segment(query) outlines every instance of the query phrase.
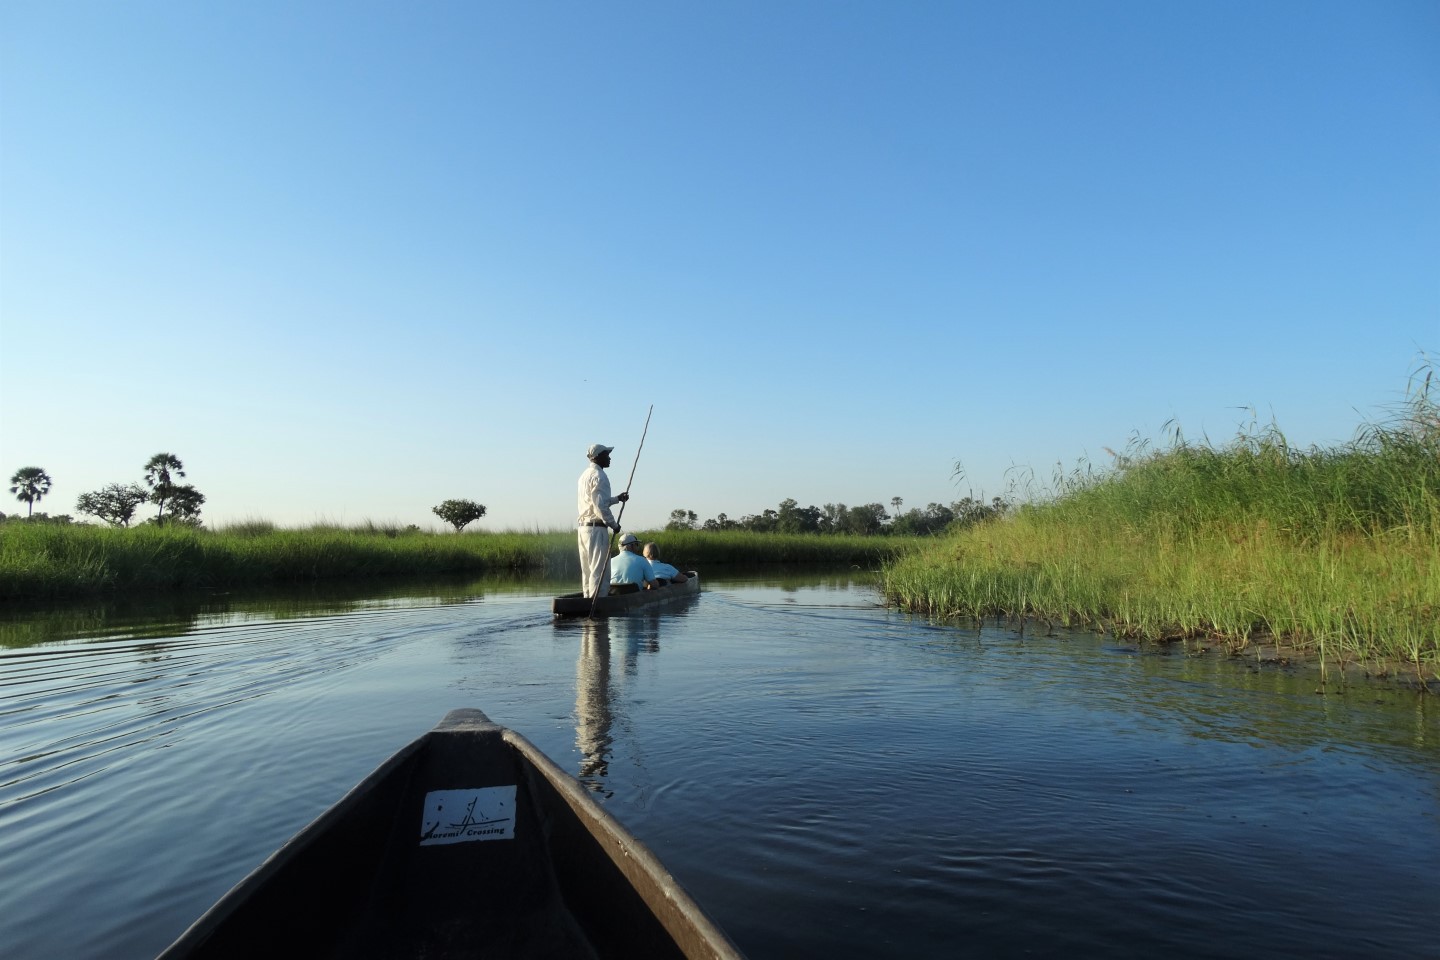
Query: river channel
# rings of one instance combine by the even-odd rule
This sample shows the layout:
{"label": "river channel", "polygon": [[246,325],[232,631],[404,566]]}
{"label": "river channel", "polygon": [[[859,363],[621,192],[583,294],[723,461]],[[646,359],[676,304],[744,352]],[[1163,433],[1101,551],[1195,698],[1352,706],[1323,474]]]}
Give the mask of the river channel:
{"label": "river channel", "polygon": [[885,608],[862,571],[837,574],[715,576],[678,609],[597,623],[553,621],[547,597],[571,585],[505,578],[400,587],[367,586],[28,609],[0,606],[0,958],[152,958],[228,888],[386,758],[457,707],[475,707],[523,734],[578,779],[659,857],[750,958],[998,957],[1440,957],[1440,714],[1433,697],[1375,683],[1320,687],[1315,674],[1172,650],[1136,650],[1090,634],[932,623]]}

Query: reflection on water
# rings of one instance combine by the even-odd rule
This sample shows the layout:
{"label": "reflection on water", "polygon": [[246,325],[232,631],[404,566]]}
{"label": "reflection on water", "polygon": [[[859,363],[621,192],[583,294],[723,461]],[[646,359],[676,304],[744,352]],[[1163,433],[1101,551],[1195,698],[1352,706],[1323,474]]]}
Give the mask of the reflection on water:
{"label": "reflection on water", "polygon": [[1430,696],[1360,683],[1319,696],[1313,676],[1208,657],[1124,649],[1086,634],[1022,635],[1000,627],[958,628],[883,610],[863,573],[707,579],[706,593],[685,608],[596,621],[552,619],[547,598],[574,585],[498,578],[385,589],[317,589],[0,612],[8,649],[0,649],[0,957],[151,957],[227,889],[392,753],[458,706],[473,706],[524,735],[577,778],[653,850],[751,957],[1072,956],[1200,958],[1287,955],[1362,957],[1432,954],[1433,862],[1440,853],[1440,724]]}
{"label": "reflection on water", "polygon": [[666,618],[662,612],[652,610],[622,617],[557,622],[556,630],[561,633],[580,632],[579,651],[576,667],[576,746],[582,757],[577,778],[589,789],[606,797],[613,795],[606,784],[614,739],[612,731],[619,709],[616,685],[612,676],[612,657],[619,650],[621,676],[633,677],[638,673],[639,657],[659,652],[661,631]]}
{"label": "reflection on water", "polygon": [[350,580],[263,587],[215,593],[186,592],[111,596],[68,602],[8,602],[0,605],[0,648],[14,649],[82,639],[88,642],[177,637],[204,626],[253,620],[279,620],[333,616],[361,610],[473,603],[497,594],[508,598],[550,596],[571,582],[508,571],[479,576],[433,577],[415,581],[382,581]]}
{"label": "reflection on water", "polygon": [[[1346,742],[1421,749],[1436,749],[1437,698],[1383,683],[1331,681],[1324,685],[1315,666],[1260,664],[1214,652],[1192,653],[1179,646],[1136,648],[1101,640],[1080,631],[1031,638],[1001,629],[958,633],[941,628],[929,652],[939,661],[949,662],[961,650],[967,657],[1011,663],[1026,674],[1031,693],[1054,704],[1072,704],[1085,711],[1119,714],[1138,729],[1225,743],[1264,743],[1291,750],[1328,745],[1340,730]],[[1370,723],[1371,715],[1354,707],[1368,703],[1402,709],[1386,711],[1384,722]],[[1412,722],[1396,723],[1397,714],[1409,714]],[[1074,668],[1093,664],[1092,671]],[[1316,724],[1317,714],[1327,722]]]}
{"label": "reflection on water", "polygon": [[604,794],[604,779],[608,773],[609,756],[612,743],[613,705],[610,673],[611,665],[611,639],[608,619],[593,620],[585,619],[581,626],[580,654],[577,663],[575,711],[576,715],[576,745],[582,756],[578,778],[592,791]]}

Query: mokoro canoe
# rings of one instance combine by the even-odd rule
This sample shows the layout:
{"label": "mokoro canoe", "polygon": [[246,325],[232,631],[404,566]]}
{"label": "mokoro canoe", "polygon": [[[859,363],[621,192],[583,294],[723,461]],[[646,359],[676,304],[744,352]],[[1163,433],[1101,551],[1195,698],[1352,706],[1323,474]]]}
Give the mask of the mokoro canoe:
{"label": "mokoro canoe", "polygon": [[741,958],[738,951],[643,844],[633,837],[575,781],[518,733],[490,722],[479,709],[454,710],[434,729],[401,750],[233,888],[161,955],[161,959],[228,957],[454,958]]}
{"label": "mokoro canoe", "polygon": [[[672,583],[660,588],[621,594],[609,594],[593,602],[595,616],[608,616],[627,613],[633,610],[673,601],[682,597],[697,595],[700,590],[698,574],[693,571],[687,571],[688,580],[680,584]],[[557,616],[590,616],[592,612],[592,600],[579,593],[556,596],[552,603],[553,614]]]}

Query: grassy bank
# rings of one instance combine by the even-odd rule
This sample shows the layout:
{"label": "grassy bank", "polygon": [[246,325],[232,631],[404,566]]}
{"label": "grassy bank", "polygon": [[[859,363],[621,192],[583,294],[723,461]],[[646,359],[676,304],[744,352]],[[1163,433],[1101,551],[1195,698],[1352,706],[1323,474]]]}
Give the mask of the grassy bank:
{"label": "grassy bank", "polygon": [[[11,522],[0,526],[0,598],[51,598],[134,591],[228,587],[237,585],[511,570],[579,574],[574,531],[438,534],[381,527],[280,529],[260,521],[222,530],[146,527],[119,529],[87,525]],[[761,535],[739,531],[720,532],[635,532],[660,543],[664,557],[679,565],[762,563],[860,563],[874,566],[897,549],[892,538],[869,537]]]}
{"label": "grassy bank", "polygon": [[1136,445],[1102,476],[1080,471],[1061,481],[1052,497],[1022,507],[1005,519],[956,534],[889,565],[882,576],[890,600],[931,615],[1033,617],[1141,638],[1219,640],[1238,652],[1261,640],[1311,650],[1327,661],[1401,665],[1418,675],[1433,677],[1440,668],[1440,412],[1423,388],[1394,422],[1365,430],[1354,442],[1332,449],[1293,450],[1277,427],[1246,430],[1228,445],[1192,444],[1176,436],[1165,449],[1152,451]]}

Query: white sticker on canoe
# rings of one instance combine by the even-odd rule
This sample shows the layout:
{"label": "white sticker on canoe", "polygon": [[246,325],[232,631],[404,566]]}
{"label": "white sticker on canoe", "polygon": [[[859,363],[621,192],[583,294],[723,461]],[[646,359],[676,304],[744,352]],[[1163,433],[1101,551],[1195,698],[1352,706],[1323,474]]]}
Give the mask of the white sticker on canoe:
{"label": "white sticker on canoe", "polygon": [[511,785],[481,788],[432,791],[426,794],[422,819],[420,845],[450,844],[473,841],[513,839],[516,787]]}

